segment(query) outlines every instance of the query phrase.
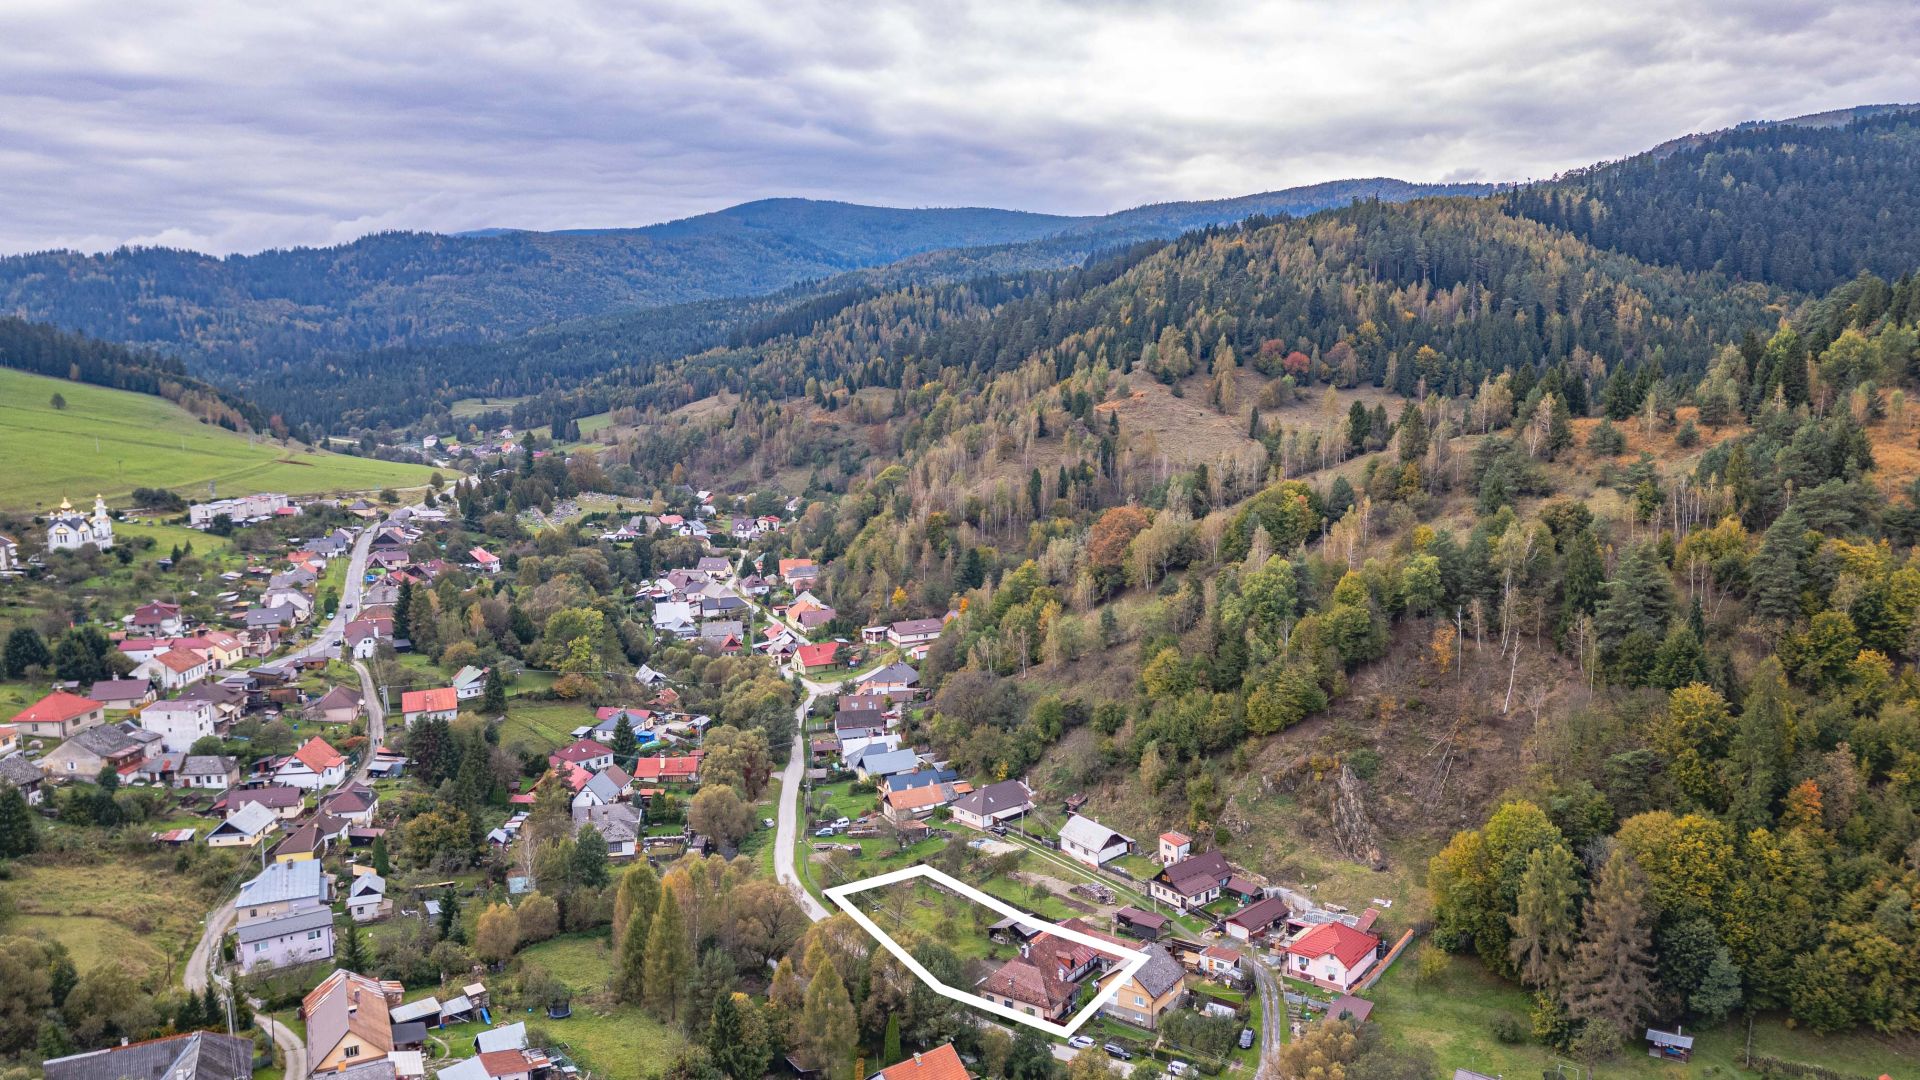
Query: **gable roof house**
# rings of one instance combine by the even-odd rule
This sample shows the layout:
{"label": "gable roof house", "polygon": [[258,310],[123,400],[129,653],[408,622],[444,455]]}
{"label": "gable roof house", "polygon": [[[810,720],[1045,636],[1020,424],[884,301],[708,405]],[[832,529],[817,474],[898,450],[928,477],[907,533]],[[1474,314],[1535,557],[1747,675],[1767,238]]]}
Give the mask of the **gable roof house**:
{"label": "gable roof house", "polygon": [[888,641],[896,646],[904,648],[927,644],[938,638],[945,625],[945,620],[938,618],[897,621],[889,625],[886,636]]}
{"label": "gable roof house", "polygon": [[827,642],[826,643],[802,645],[795,652],[792,664],[795,671],[802,674],[828,670],[838,665],[839,642]]}
{"label": "gable roof house", "polygon": [[402,990],[398,982],[382,982],[344,970],[336,970],[304,997],[300,1013],[306,1024],[309,1072],[315,1074],[327,1073],[385,1058],[394,1048],[390,1010],[401,1002]]}
{"label": "gable roof house", "polygon": [[894,662],[859,677],[857,681],[863,693],[909,694],[913,692],[918,682],[918,672],[906,663]]}
{"label": "gable roof house", "polygon": [[307,790],[336,786],[345,778],[347,766],[346,758],[323,739],[316,735],[277,766],[274,776],[276,782]]}
{"label": "gable roof house", "polygon": [[391,912],[392,905],[386,896],[386,881],[376,873],[356,875],[350,885],[347,900],[348,913],[355,922],[374,921],[384,917]]}
{"label": "gable roof house", "polygon": [[1141,947],[1149,958],[1118,990],[1102,1008],[1100,1012],[1137,1027],[1154,1030],[1162,1016],[1180,1004],[1186,993],[1185,969],[1162,945],[1150,944]]}
{"label": "gable roof house", "polygon": [[101,703],[107,710],[126,711],[137,709],[153,701],[155,697],[151,684],[145,679],[129,678],[95,681],[86,697]]}
{"label": "gable roof house", "polygon": [[42,758],[38,764],[49,780],[57,782],[74,779],[94,780],[103,767],[111,767],[118,772],[126,772],[136,768],[145,756],[143,744],[116,725],[103,725],[83,730],[61,744]]}
{"label": "gable roof house", "polygon": [[1074,813],[1059,832],[1060,850],[1069,857],[1096,868],[1133,851],[1134,842],[1131,838],[1110,829],[1089,818]]}
{"label": "gable roof house", "polygon": [[978,994],[1029,1015],[1056,1022],[1064,1018],[1073,1004],[1077,988],[1025,957],[1016,957],[1003,964],[980,983]]}
{"label": "gable roof house", "polygon": [[26,738],[66,739],[81,731],[105,723],[103,702],[56,690],[14,715],[8,722]]}
{"label": "gable roof house", "polygon": [[1327,922],[1310,928],[1286,946],[1286,973],[1290,976],[1344,992],[1351,990],[1375,964],[1381,942],[1379,937],[1339,922]]}
{"label": "gable roof house", "polygon": [[1148,884],[1150,896],[1183,912],[1202,906],[1218,898],[1221,889],[1235,871],[1220,852],[1213,851],[1176,862],[1163,868]]}
{"label": "gable roof house", "polygon": [[136,608],[126,622],[133,629],[145,633],[166,636],[179,634],[185,627],[180,605],[153,600]]}
{"label": "gable roof house", "polygon": [[331,902],[331,880],[318,861],[301,861],[269,864],[259,873],[242,883],[234,901],[236,923],[242,925],[300,912],[327,908]]}
{"label": "gable roof house", "polygon": [[465,665],[453,676],[451,683],[457,700],[466,700],[484,696],[488,670],[472,665]]}
{"label": "gable roof house", "polygon": [[577,766],[590,772],[604,769],[614,764],[614,754],[610,748],[590,738],[581,738],[549,755],[549,765],[557,769],[563,769],[567,765]]}
{"label": "gable roof house", "polygon": [[978,830],[986,830],[999,823],[1021,816],[1033,809],[1031,791],[1022,780],[1009,779],[978,789],[951,804],[953,819]]}
{"label": "gable roof house", "polygon": [[344,632],[344,644],[350,656],[355,659],[369,659],[375,656],[379,642],[383,636],[381,623],[371,619],[359,619],[347,623]]}
{"label": "gable roof house", "polygon": [[280,819],[272,810],[260,803],[247,803],[231,813],[208,833],[206,842],[209,847],[254,847],[278,827]]}
{"label": "gable roof house", "polygon": [[409,727],[422,720],[454,720],[458,713],[458,693],[453,687],[403,692],[402,699],[402,714],[405,725]]}
{"label": "gable roof house", "polygon": [[688,755],[674,756],[657,755],[638,757],[633,772],[633,780],[651,783],[669,782],[697,783],[700,761],[703,751],[695,751]]}
{"label": "gable roof house", "polygon": [[693,605],[685,601],[664,601],[655,603],[651,618],[654,629],[682,639],[692,638],[697,632]]}
{"label": "gable roof house", "polygon": [[226,789],[239,782],[239,764],[236,758],[224,756],[206,755],[188,755],[183,760],[177,776],[177,785],[188,788],[218,791]]}
{"label": "gable roof house", "polygon": [[640,835],[643,830],[644,815],[640,807],[630,803],[611,803],[589,806],[577,812],[573,830],[576,836],[588,825],[592,825],[601,835],[606,845],[608,858],[613,860],[630,859],[636,855]]}
{"label": "gable roof house", "polygon": [[251,804],[262,805],[279,819],[290,820],[297,818],[305,811],[304,794],[300,789],[280,783],[255,787],[229,789],[216,798],[211,809],[230,817],[239,811],[241,807]]}
{"label": "gable roof house", "polygon": [[333,724],[351,724],[358,720],[362,711],[362,696],[360,692],[343,685],[334,685],[324,694],[304,706],[303,715],[311,722]]}
{"label": "gable roof house", "polygon": [[378,795],[371,787],[357,781],[353,781],[321,797],[318,804],[318,812],[341,818],[355,825],[370,825],[379,805]]}
{"label": "gable roof house", "polygon": [[0,784],[8,784],[19,790],[30,807],[39,805],[43,797],[42,787],[46,778],[37,765],[18,754],[13,754],[0,759]]}
{"label": "gable roof house", "polygon": [[869,1080],[970,1080],[970,1076],[952,1043],[947,1043],[898,1062],[870,1075]]}
{"label": "gable roof house", "polygon": [[254,1045],[250,1039],[207,1031],[196,1031],[46,1060],[41,1067],[46,1080],[250,1080],[253,1074]]}
{"label": "gable roof house", "polygon": [[205,678],[214,671],[213,662],[202,653],[185,648],[175,647],[155,655],[135,668],[133,675],[155,681],[164,689],[172,690],[179,689]]}
{"label": "gable roof house", "polygon": [[1252,903],[1229,916],[1225,921],[1224,928],[1228,936],[1243,941],[1251,941],[1277,931],[1284,932],[1290,911],[1286,902],[1276,897],[1266,897]]}

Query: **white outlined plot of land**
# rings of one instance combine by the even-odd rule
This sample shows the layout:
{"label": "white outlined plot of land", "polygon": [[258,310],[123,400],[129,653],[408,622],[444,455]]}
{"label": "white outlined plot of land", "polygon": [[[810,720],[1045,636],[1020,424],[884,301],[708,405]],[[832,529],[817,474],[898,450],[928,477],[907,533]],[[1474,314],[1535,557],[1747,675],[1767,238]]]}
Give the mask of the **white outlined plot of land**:
{"label": "white outlined plot of land", "polygon": [[[919,864],[827,889],[824,894],[872,935],[925,984],[943,996],[1060,1037],[1070,1037],[1094,1015],[1149,958],[1145,952],[1122,948],[1111,940],[1046,921],[1014,907],[929,865]],[[1122,959],[1124,963],[1106,975],[1104,983],[1094,997],[1062,1025],[940,982],[850,899],[853,894],[915,878],[926,878],[960,896],[1047,933]]]}

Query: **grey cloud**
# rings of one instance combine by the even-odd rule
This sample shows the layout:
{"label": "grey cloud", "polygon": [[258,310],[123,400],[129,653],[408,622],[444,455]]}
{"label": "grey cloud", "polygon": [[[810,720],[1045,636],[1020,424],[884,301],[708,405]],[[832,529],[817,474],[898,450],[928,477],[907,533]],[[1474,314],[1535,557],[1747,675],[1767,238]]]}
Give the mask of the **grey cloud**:
{"label": "grey cloud", "polygon": [[1222,196],[1347,176],[1523,179],[1633,152],[1676,135],[1751,119],[1920,97],[1920,10],[1896,2],[1676,4],[1638,0],[1577,6],[1494,0],[1442,5],[1357,2],[1180,3],[1174,0],[833,4],[807,0],[548,0],[542,3],[255,4],[229,0],[126,5],[87,1],[0,10],[0,249],[166,242],[220,252],[346,240],[373,229],[641,225],[775,194],[911,205],[992,205],[1091,213],[1156,200]]}

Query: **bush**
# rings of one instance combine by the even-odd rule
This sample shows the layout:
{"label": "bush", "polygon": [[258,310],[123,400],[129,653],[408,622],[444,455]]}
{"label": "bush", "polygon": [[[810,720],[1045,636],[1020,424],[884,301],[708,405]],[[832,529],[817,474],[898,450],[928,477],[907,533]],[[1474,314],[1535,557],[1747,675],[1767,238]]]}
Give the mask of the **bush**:
{"label": "bush", "polygon": [[1675,443],[1682,448],[1691,448],[1699,442],[1699,432],[1693,420],[1689,419],[1685,421],[1680,425],[1675,434]]}
{"label": "bush", "polygon": [[1490,1023],[1491,1032],[1497,1041],[1505,1045],[1517,1045],[1526,1040],[1530,1031],[1529,1025],[1515,1014],[1503,1011],[1497,1014]]}

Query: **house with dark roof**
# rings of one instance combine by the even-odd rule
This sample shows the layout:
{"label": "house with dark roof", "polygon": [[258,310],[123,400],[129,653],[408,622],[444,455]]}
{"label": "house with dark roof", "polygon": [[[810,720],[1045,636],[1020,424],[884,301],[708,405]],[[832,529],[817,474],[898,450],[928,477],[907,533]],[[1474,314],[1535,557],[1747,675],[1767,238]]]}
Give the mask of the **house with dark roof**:
{"label": "house with dark roof", "polygon": [[155,694],[151,684],[145,679],[129,678],[95,681],[88,693],[88,698],[100,702],[107,710],[126,711],[137,709],[153,701]]}
{"label": "house with dark roof", "polygon": [[1149,958],[1118,990],[1100,1011],[1127,1024],[1154,1031],[1163,1016],[1182,1002],[1186,994],[1185,968],[1163,946],[1150,944],[1141,947]]}
{"label": "house with dark roof", "polygon": [[856,680],[863,693],[880,694],[912,694],[918,683],[918,672],[906,663],[894,662],[861,676]]}
{"label": "house with dark roof", "polygon": [[324,694],[303,706],[303,714],[310,722],[333,724],[352,724],[360,718],[362,710],[362,696],[359,691],[343,685],[334,685]]}
{"label": "house with dark roof", "polygon": [[38,766],[18,753],[0,759],[0,782],[18,788],[30,807],[39,805],[43,797],[42,787],[46,779]]}
{"label": "house with dark roof", "polygon": [[951,806],[954,820],[982,831],[1032,811],[1033,805],[1031,791],[1022,780],[1011,779],[998,782],[976,790],[955,801]]}
{"label": "house with dark roof", "polygon": [[238,926],[235,932],[237,940],[236,955],[244,974],[328,959],[334,955],[333,913],[329,908],[297,913]]}
{"label": "house with dark roof", "polygon": [[179,786],[194,789],[222,791],[239,782],[239,761],[232,757],[209,755],[186,755],[175,779]]}
{"label": "house with dark roof", "polygon": [[1219,897],[1222,888],[1235,871],[1220,852],[1213,851],[1170,864],[1147,883],[1151,897],[1185,911],[1206,905]]}
{"label": "house with dark roof", "polygon": [[1156,941],[1167,929],[1171,921],[1167,916],[1131,907],[1122,907],[1114,913],[1116,925],[1122,932],[1145,941]]}
{"label": "house with dark roof", "polygon": [[85,729],[63,742],[40,760],[39,765],[49,780],[59,782],[75,779],[93,780],[104,767],[111,767],[117,771],[131,772],[146,755],[143,744],[117,725],[103,725]]}
{"label": "house with dark roof", "polygon": [[198,1031],[45,1060],[41,1067],[45,1080],[250,1080],[253,1073],[254,1045],[250,1039],[207,1031]]}
{"label": "house with dark roof", "polygon": [[1255,941],[1277,931],[1284,933],[1290,911],[1286,902],[1276,897],[1266,897],[1249,904],[1229,916],[1224,923],[1224,929],[1228,936],[1241,941]]}

